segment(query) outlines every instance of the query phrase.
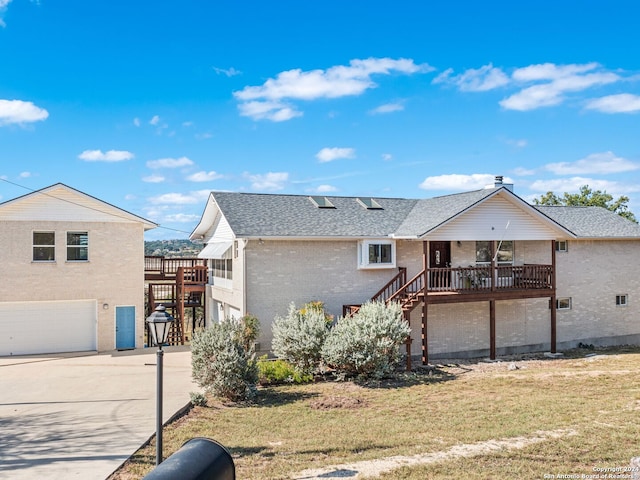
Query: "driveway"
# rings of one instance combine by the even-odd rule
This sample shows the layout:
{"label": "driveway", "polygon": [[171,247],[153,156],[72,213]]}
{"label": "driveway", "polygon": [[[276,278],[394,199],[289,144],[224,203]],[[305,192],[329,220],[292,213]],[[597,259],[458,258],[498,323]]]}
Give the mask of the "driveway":
{"label": "driveway", "polygon": [[[156,348],[124,352],[111,352],[103,354],[70,354],[50,356],[0,357],[0,478],[13,480],[60,479],[104,480],[155,433],[156,395]],[[164,422],[189,403],[191,392],[200,390],[191,380],[191,353],[187,347],[166,347],[164,358]]]}

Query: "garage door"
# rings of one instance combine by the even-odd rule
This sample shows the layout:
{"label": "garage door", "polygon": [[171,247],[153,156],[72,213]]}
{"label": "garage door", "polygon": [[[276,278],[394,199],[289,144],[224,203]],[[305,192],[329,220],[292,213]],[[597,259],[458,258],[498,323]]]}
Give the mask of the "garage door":
{"label": "garage door", "polygon": [[97,300],[82,300],[80,301],[27,302],[0,302],[0,356],[81,351],[96,351]]}

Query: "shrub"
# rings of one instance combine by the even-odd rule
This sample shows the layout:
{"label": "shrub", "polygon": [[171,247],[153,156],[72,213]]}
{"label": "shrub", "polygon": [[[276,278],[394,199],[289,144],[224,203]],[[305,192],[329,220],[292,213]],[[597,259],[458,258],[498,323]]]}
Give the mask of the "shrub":
{"label": "shrub", "polygon": [[206,406],[207,404],[207,399],[206,395],[200,392],[190,392],[190,396],[191,402],[194,406]]}
{"label": "shrub", "polygon": [[253,347],[253,341],[248,341],[246,334],[246,324],[241,320],[227,319],[210,326],[203,331],[195,333],[192,343],[192,373],[194,381],[212,395],[234,401],[250,399],[255,395],[258,376],[258,372]]}
{"label": "shrub", "polygon": [[328,323],[323,309],[312,308],[301,311],[296,310],[295,305],[291,302],[287,315],[283,317],[276,317],[272,326],[273,337],[272,350],[276,356],[289,362],[299,372],[303,374],[310,374],[319,368],[321,361],[321,350],[328,332]]}
{"label": "shrub", "polygon": [[323,360],[329,366],[335,369],[338,373],[359,376],[363,378],[374,378],[379,379],[392,372],[400,358],[399,348],[411,332],[407,322],[403,319],[401,307],[396,302],[388,305],[378,302],[367,302],[354,316],[341,318],[328,335],[322,351]]}
{"label": "shrub", "polygon": [[258,359],[259,379],[260,385],[267,385],[289,383],[299,384],[309,382],[314,379],[312,375],[302,374],[296,370],[293,366],[283,359],[268,360],[266,355]]}

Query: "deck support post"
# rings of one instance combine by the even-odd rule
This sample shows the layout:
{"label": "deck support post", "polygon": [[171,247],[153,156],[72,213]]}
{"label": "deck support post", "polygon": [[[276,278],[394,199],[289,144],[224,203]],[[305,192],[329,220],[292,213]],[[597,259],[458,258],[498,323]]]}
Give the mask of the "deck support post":
{"label": "deck support post", "polygon": [[422,361],[423,365],[427,365],[429,363],[428,352],[428,320],[427,316],[428,308],[428,303],[425,295],[425,301],[423,302],[422,315],[421,314],[422,322]]}
{"label": "deck support post", "polygon": [[428,330],[427,326],[428,322],[428,277],[427,272],[429,253],[429,241],[423,241],[423,270],[425,274],[423,289],[424,289],[422,312],[421,317],[422,335],[422,361],[423,365],[427,365],[429,363],[428,352]]}
{"label": "deck support post", "polygon": [[550,351],[555,354],[557,345],[556,344],[557,340],[556,335],[556,309],[557,305],[556,298],[556,241],[552,239],[551,244],[552,266],[551,281],[553,292],[550,301],[550,324]]}
{"label": "deck support post", "polygon": [[494,299],[491,299],[489,303],[490,309],[490,359],[495,361],[496,357],[496,325],[495,320],[496,314],[495,303],[496,303]]}

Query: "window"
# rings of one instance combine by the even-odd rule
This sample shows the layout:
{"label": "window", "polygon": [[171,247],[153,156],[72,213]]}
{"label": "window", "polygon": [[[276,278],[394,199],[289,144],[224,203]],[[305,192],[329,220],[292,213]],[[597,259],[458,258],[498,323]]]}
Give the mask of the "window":
{"label": "window", "polygon": [[321,208],[327,208],[331,209],[335,208],[335,207],[327,197],[319,196],[310,196],[309,198],[310,200],[316,207]]}
{"label": "window", "polygon": [[568,252],[568,241],[564,240],[562,241],[556,241],[555,248],[556,252]]}
{"label": "window", "polygon": [[[498,266],[507,265],[513,265],[514,253],[514,241],[503,241],[498,242],[497,249],[496,262]],[[491,254],[492,246],[492,241],[476,241],[476,264],[483,265],[490,264],[492,260]]]}
{"label": "window", "polygon": [[622,295],[616,295],[616,306],[627,306],[628,304],[628,295],[626,294]]}
{"label": "window", "polygon": [[232,266],[233,262],[232,257],[232,252],[233,248],[229,247],[219,258],[210,259],[212,275],[214,277],[230,280],[232,280]]}
{"label": "window", "polygon": [[67,261],[88,261],[88,232],[67,232]]}
{"label": "window", "polygon": [[572,302],[571,297],[567,297],[565,298],[558,298],[556,301],[556,308],[559,310],[570,310],[572,307]]}
{"label": "window", "polygon": [[33,232],[33,262],[51,262],[55,261],[55,232]]}
{"label": "window", "polygon": [[372,198],[359,197],[356,200],[361,206],[369,210],[382,210],[383,208],[377,201]]}
{"label": "window", "polygon": [[363,241],[359,243],[359,268],[391,268],[395,267],[395,245],[393,241]]}

